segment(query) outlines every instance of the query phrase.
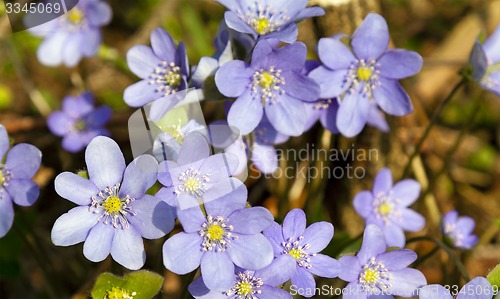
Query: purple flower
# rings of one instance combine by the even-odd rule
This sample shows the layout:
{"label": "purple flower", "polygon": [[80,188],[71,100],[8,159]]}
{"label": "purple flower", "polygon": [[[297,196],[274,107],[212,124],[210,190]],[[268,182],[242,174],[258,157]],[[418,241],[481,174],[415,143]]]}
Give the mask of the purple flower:
{"label": "purple flower", "polygon": [[[105,1],[95,0],[80,0],[77,5],[64,15],[42,25],[31,28],[29,31],[33,34],[37,36],[45,37],[37,52],[38,60],[43,64],[49,66],[57,66],[63,64],[69,67],[75,66],[84,57],[91,57],[96,55],[101,42],[101,34],[100,27],[106,25],[111,21],[112,13],[110,6]],[[30,23],[37,20],[29,19],[36,14],[30,14],[25,20],[28,28],[32,27]],[[60,3],[55,0],[50,3]]]}
{"label": "purple flower", "polygon": [[[230,61],[235,59],[236,50],[243,50],[242,56],[245,57],[250,54],[256,42],[249,36],[228,28],[224,20],[220,24],[214,43],[216,48],[216,53],[211,57],[202,57],[196,67],[193,67],[193,72],[191,80],[191,86],[198,88],[202,88],[207,78],[214,75],[220,66]],[[238,48],[239,45],[242,48]]]}
{"label": "purple flower", "polygon": [[153,145],[153,153],[157,160],[161,162],[162,161],[169,160],[176,161],[182,144],[183,144],[185,137],[189,134],[193,132],[201,131],[206,128],[195,120],[191,118],[184,126],[176,125],[160,126],[160,129],[164,131],[164,133],[160,133],[156,138]]}
{"label": "purple flower", "polygon": [[356,210],[366,221],[366,225],[374,224],[383,230],[388,246],[395,246],[403,248],[405,245],[405,236],[403,230],[413,232],[421,230],[425,224],[425,218],[408,207],[418,199],[421,187],[417,181],[410,179],[403,180],[393,185],[392,175],[389,169],[383,168],[376,176],[372,192],[368,191],[362,191],[358,193],[354,199],[354,206]]}
{"label": "purple flower", "polygon": [[282,144],[288,140],[290,137],[279,132],[274,128],[265,115],[264,115],[261,121],[254,131],[254,141],[251,147],[251,159],[253,163],[262,173],[269,174],[273,173],[278,167],[278,156],[274,145]]}
{"label": "purple flower", "polygon": [[473,232],[475,225],[475,221],[470,217],[466,216],[458,217],[458,212],[453,210],[447,213],[443,218],[442,226],[442,230],[446,240],[454,246],[454,247],[464,249],[470,249],[478,242],[478,238]]}
{"label": "purple flower", "polygon": [[187,88],[187,79],[189,75],[189,69],[185,45],[181,42],[177,48],[172,38],[163,28],[157,28],[151,34],[151,47],[140,45],[135,46],[130,49],[127,54],[127,63],[132,72],[142,79],[142,80],[126,88],[124,94],[124,99],[127,104],[132,107],[141,107],[149,103],[154,101],[151,111],[154,111],[156,105],[161,106],[168,105],[164,112],[174,106],[180,99],[177,94]]}
{"label": "purple flower", "polygon": [[233,29],[240,32],[250,34],[256,39],[276,38],[283,42],[292,43],[296,41],[298,33],[297,22],[307,18],[324,15],[324,10],[319,7],[315,7],[307,8],[308,0],[281,1],[267,0],[215,0],[223,5],[229,10],[225,14],[225,20],[228,26]]}
{"label": "purple flower", "polygon": [[[339,132],[337,125],[337,115],[339,107],[339,103],[337,98],[333,98],[329,99],[321,99],[317,102],[306,104],[307,121],[305,131],[309,130],[319,120],[323,127],[335,134]],[[371,102],[369,114],[367,121],[368,124],[384,132],[389,132],[389,127],[385,119],[383,114],[377,106],[377,105]],[[305,75],[307,75],[313,70],[320,66],[319,62],[311,60],[306,61]]]}
{"label": "purple flower", "polygon": [[234,180],[236,188],[231,192],[204,204],[204,213],[198,206],[188,209],[178,211],[178,218],[185,231],[173,236],[166,241],[163,247],[163,258],[165,267],[172,272],[183,275],[191,272],[201,265],[201,272],[204,284],[212,291],[224,292],[233,287],[235,266],[253,271],[259,270],[269,265],[273,259],[273,252],[271,244],[260,232],[265,229],[274,221],[270,212],[262,207],[245,208],[247,199],[247,189],[241,182]]}
{"label": "purple flower", "polygon": [[269,42],[265,40],[258,43],[254,50],[251,65],[239,60],[235,60],[227,63],[218,70],[215,76],[215,82],[220,92],[227,97],[237,97],[236,101],[231,107],[228,114],[228,124],[238,128],[244,136],[254,130],[263,118],[264,112],[272,125],[277,131],[285,135],[294,136],[300,135],[303,131],[307,120],[304,116],[305,110],[305,102],[312,102],[318,100],[319,88],[314,81],[301,73],[305,63],[307,49],[303,43],[297,43],[279,48],[273,48]]}
{"label": "purple flower", "polygon": [[289,261],[294,259],[288,255],[284,255],[274,260],[269,266],[257,271],[252,271],[241,269],[235,266],[235,274],[233,277],[233,286],[225,292],[217,292],[211,291],[204,285],[202,277],[198,278],[189,286],[189,290],[192,296],[197,299],[287,299],[292,299],[291,293],[277,287],[286,282],[295,270],[295,265]]}
{"label": "purple flower", "polygon": [[39,194],[39,188],[37,184],[33,182],[32,178],[40,167],[42,154],[35,146],[23,143],[15,145],[9,150],[10,143],[8,135],[4,126],[0,124],[0,238],[6,235],[12,226],[14,217],[14,211],[12,202],[21,206],[32,206],[37,199]]}
{"label": "purple flower", "polygon": [[317,253],[325,248],[330,242],[334,234],[334,229],[331,223],[325,222],[321,222],[315,223],[306,228],[306,217],[304,212],[300,209],[293,209],[285,216],[282,228],[279,224],[275,223],[264,231],[264,235],[270,240],[274,250],[274,255],[278,258],[284,255],[289,255],[294,258],[288,261],[295,265],[295,270],[291,278],[291,283],[301,296],[311,297],[314,295],[314,291],[316,284],[312,274],[322,277],[333,278],[337,277],[341,271],[341,266],[338,261],[328,256]]}
{"label": "purple flower", "polygon": [[476,42],[473,49],[470,60],[473,68],[473,78],[484,88],[494,93],[498,96],[500,96],[500,55],[498,54],[500,51],[500,24],[491,36],[487,39],[485,43],[481,45],[479,42]]}
{"label": "purple flower", "polygon": [[415,252],[407,249],[393,250],[386,253],[386,245],[383,232],[375,225],[369,224],[365,229],[362,246],[356,256],[343,255],[339,260],[342,265],[342,271],[339,276],[342,280],[350,282],[343,291],[343,299],[350,299],[382,298],[394,298],[393,295],[404,297],[412,297],[418,288],[427,284],[425,277],[421,272],[415,269],[406,268],[416,260],[417,256]]}
{"label": "purple flower", "polygon": [[318,52],[323,65],[311,72],[309,76],[315,80],[321,87],[320,98],[326,99],[333,98],[339,98],[340,104],[336,124],[342,134],[349,137],[357,135],[364,127],[370,115],[371,103],[375,103],[384,111],[389,114],[399,116],[406,115],[412,111],[413,107],[409,97],[397,80],[416,74],[422,67],[422,58],[418,53],[399,49],[388,50],[389,40],[390,40],[387,23],[383,17],[371,12],[355,32],[350,40],[350,45],[354,52],[337,38],[324,38],[319,41]]}
{"label": "purple flower", "polygon": [[107,123],[111,117],[112,111],[108,106],[104,105],[97,108],[94,107],[94,97],[90,92],[86,92],[74,97],[69,95],[63,99],[62,106],[62,110],[56,111],[49,115],[47,122],[48,127],[53,134],[63,137],[62,147],[69,152],[78,152],[87,146],[94,137],[101,135],[108,136],[110,132],[103,127]]}
{"label": "purple flower", "polygon": [[187,136],[182,144],[176,161],[164,161],[160,163],[158,180],[165,186],[159,190],[156,196],[171,205],[183,209],[194,207],[199,205],[201,200],[205,202],[211,201],[220,197],[234,190],[239,181],[229,177],[234,173],[238,166],[238,161],[236,157],[230,153],[218,154],[210,156],[210,148],[208,142],[202,134],[197,132],[193,132]]}
{"label": "purple flower", "polygon": [[145,262],[145,253],[142,238],[153,239],[162,237],[174,228],[174,209],[155,197],[144,193],[157,181],[157,163],[153,156],[143,155],[138,157],[126,167],[124,157],[117,143],[107,137],[99,136],[94,138],[86,149],[85,158],[89,176],[89,180],[70,172],[63,172],[55,178],[55,189],[60,196],[79,205],[57,219],[52,230],[52,242],[59,246],[70,246],[84,241],[83,252],[88,259],[94,262],[99,262],[103,260],[111,253],[113,259],[125,267],[134,270],[141,268]]}
{"label": "purple flower", "polygon": [[[491,285],[486,278],[482,277],[476,277],[465,285],[462,288],[458,293],[456,299],[492,299],[495,292]],[[433,285],[423,286],[419,291],[419,299],[453,299],[450,290],[440,285],[434,284]]]}

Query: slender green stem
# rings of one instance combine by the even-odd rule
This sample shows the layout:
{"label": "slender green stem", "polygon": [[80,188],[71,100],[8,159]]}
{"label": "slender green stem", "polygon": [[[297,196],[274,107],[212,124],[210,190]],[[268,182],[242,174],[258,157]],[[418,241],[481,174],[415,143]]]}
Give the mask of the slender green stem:
{"label": "slender green stem", "polygon": [[197,272],[197,270],[196,270],[194,271],[193,271],[187,275],[186,276],[182,293],[180,297],[182,299],[186,299],[191,298],[190,295],[188,288],[190,284],[194,279]]}
{"label": "slender green stem", "polygon": [[406,243],[409,244],[414,242],[423,241],[427,241],[432,242],[438,247],[446,252],[452,261],[453,263],[457,268],[461,275],[466,281],[470,281],[470,277],[464,265],[459,258],[451,248],[441,241],[432,237],[426,236],[419,236],[421,237],[417,237],[409,239],[408,239]]}
{"label": "slender green stem", "polygon": [[450,93],[444,100],[437,109],[432,117],[432,118],[422,137],[419,141],[410,157],[406,166],[403,173],[403,178],[407,177],[410,172],[413,159],[419,154],[422,147],[425,141],[429,135],[432,129],[437,122],[441,113],[446,105],[449,103],[457,91],[466,83],[466,79],[464,78],[456,85]]}
{"label": "slender green stem", "polygon": [[441,247],[437,246],[435,248],[425,255],[419,258],[413,263],[413,267],[416,267],[421,264],[428,260],[430,258],[440,250],[440,248]]}

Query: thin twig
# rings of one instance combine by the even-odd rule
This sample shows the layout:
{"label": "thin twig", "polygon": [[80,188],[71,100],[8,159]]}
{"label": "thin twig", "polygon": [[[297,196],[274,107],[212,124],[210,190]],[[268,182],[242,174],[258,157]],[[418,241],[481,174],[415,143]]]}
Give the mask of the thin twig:
{"label": "thin twig", "polygon": [[450,101],[458,90],[466,83],[466,79],[464,78],[456,85],[450,93],[440,105],[435,112],[421,139],[420,139],[408,161],[403,174],[403,178],[407,177],[410,172],[413,159],[419,154],[424,142],[428,137],[430,132],[438,120],[440,115],[444,108]]}

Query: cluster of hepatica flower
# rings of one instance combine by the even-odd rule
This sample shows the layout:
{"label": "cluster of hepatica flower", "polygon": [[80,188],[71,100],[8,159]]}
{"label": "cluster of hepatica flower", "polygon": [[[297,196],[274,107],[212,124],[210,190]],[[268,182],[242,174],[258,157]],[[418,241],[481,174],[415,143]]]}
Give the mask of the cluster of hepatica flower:
{"label": "cluster of hepatica flower", "polygon": [[[92,93],[64,98],[61,111],[54,112],[48,119],[48,127],[54,134],[63,137],[62,147],[74,153],[85,148],[86,175],[63,172],[54,181],[58,195],[78,205],[55,221],[51,237],[55,245],[68,246],[83,242],[83,254],[91,261],[100,262],[110,254],[114,260],[129,269],[143,268],[146,258],[143,239],[159,239],[172,232],[177,218],[183,230],[167,239],[163,246],[163,261],[166,268],[181,275],[200,269],[201,276],[188,287],[194,298],[292,298],[282,287],[288,280],[302,296],[313,297],[316,284],[314,276],[342,279],[347,282],[343,298],[377,298],[410,297],[419,292],[421,298],[452,298],[444,287],[427,284],[422,272],[408,267],[417,259],[416,253],[406,248],[405,231],[416,232],[424,227],[425,219],[410,208],[420,194],[420,185],[410,178],[394,184],[390,170],[382,169],[375,179],[372,191],[362,191],[354,197],[355,210],[367,221],[361,248],[356,255],[343,255],[337,260],[321,253],[329,244],[335,231],[329,222],[314,223],[307,227],[305,213],[299,209],[290,210],[280,226],[266,208],[248,206],[246,186],[237,177],[249,159],[263,172],[272,172],[279,163],[273,146],[284,142],[291,136],[299,136],[319,121],[328,130],[348,136],[357,136],[367,123],[385,131],[389,129],[382,112],[400,117],[413,110],[409,97],[398,81],[416,74],[422,66],[422,58],[415,52],[389,48],[388,25],[383,17],[374,13],[369,14],[351,37],[344,35],[320,39],[317,50],[320,61],[306,61],[307,47],[297,41],[297,21],[325,13],[318,7],[307,7],[307,0],[287,1],[249,1],[217,0],[228,9],[215,40],[217,51],[212,57],[203,57],[197,66],[190,68],[184,44],[177,45],[165,30],[158,28],[151,33],[151,46],[134,46],[127,54],[128,66],[141,80],[124,91],[124,101],[133,108],[151,104],[149,117],[157,119],[183,101],[188,88],[202,89],[213,78],[218,90],[223,96],[237,99],[226,105],[227,124],[243,134],[222,153],[213,154],[205,127],[194,120],[164,130],[154,142],[153,156],[147,154],[136,157],[128,166],[118,145],[104,128],[112,113],[108,106],[94,107]],[[82,0],[66,15],[31,31],[46,38],[38,50],[40,61],[47,65],[76,65],[81,58],[95,55],[101,39],[99,27],[110,22],[111,10],[107,4],[98,0]],[[0,125],[0,156],[8,155],[0,162],[0,236],[4,236],[12,225],[14,216],[12,202],[22,206],[32,205],[38,197],[39,189],[32,179],[40,165],[42,153],[32,145],[18,144],[8,151],[10,144],[5,128]],[[500,27],[484,45],[477,43],[471,56],[474,79],[487,89],[500,94]],[[455,248],[470,249],[477,243],[473,220],[451,211],[443,218],[442,231],[447,242]],[[485,279],[477,277],[468,284],[492,288]],[[154,196],[147,191],[158,181],[163,186]]]}

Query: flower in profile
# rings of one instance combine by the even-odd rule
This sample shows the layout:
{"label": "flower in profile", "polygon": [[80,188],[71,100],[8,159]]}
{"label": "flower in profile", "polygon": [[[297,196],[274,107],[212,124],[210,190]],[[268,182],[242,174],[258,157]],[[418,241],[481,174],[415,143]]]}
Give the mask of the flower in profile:
{"label": "flower in profile", "polygon": [[410,297],[414,296],[417,289],[427,284],[425,277],[421,272],[415,269],[408,268],[408,266],[416,260],[417,256],[415,252],[407,249],[399,249],[386,252],[387,247],[383,233],[376,225],[370,224],[365,228],[362,245],[360,250],[356,256],[344,255],[338,260],[342,265],[342,271],[339,277],[349,283],[343,291],[350,296],[344,296],[344,298],[360,299],[373,298],[383,298],[394,298],[391,296]]}
{"label": "flower in profile", "polygon": [[160,163],[158,180],[164,187],[157,192],[156,196],[171,205],[183,209],[191,208],[215,199],[234,190],[235,186],[231,176],[238,167],[238,159],[232,153],[222,153],[211,156],[209,144],[203,135],[198,132],[194,132],[186,136],[182,144],[176,161],[167,160]]}
{"label": "flower in profile", "polygon": [[[339,133],[337,125],[337,117],[339,106],[339,102],[337,98],[331,98],[327,99],[321,99],[316,102],[306,104],[307,121],[305,130],[308,130],[319,121],[324,128],[335,134]],[[389,132],[389,126],[382,113],[375,103],[371,103],[367,123],[383,132]],[[306,65],[304,73],[307,75],[312,71],[321,65],[318,61],[311,60],[306,61]]]}
{"label": "flower in profile", "polygon": [[238,53],[243,57],[247,57],[251,52],[256,42],[251,37],[247,35],[228,28],[224,20],[222,20],[219,26],[219,28],[214,41],[216,52],[210,57],[202,57],[197,66],[193,67],[192,71],[191,84],[193,87],[202,88],[207,78],[214,75],[219,67],[228,62],[235,59]]}
{"label": "flower in profile", "polygon": [[[49,66],[57,66],[63,64],[69,67],[75,66],[84,57],[91,57],[97,54],[98,49],[101,43],[101,34],[100,27],[106,25],[111,21],[112,13],[110,6],[105,1],[95,0],[79,0],[77,5],[65,14],[51,21],[35,27],[31,26],[30,23],[38,21],[33,17],[37,14],[28,14],[25,20],[26,26],[33,35],[45,37],[37,52],[38,60],[43,64]],[[61,3],[56,1],[50,1],[50,3]]]}
{"label": "flower in profile", "polygon": [[498,96],[500,96],[500,57],[499,53],[500,45],[500,24],[491,36],[482,45],[478,42],[475,43],[470,59],[473,70],[472,74],[474,79],[484,88],[494,93]]}
{"label": "flower in profile", "polygon": [[79,205],[57,219],[52,230],[51,238],[53,243],[58,246],[70,246],[84,241],[83,252],[88,259],[94,262],[99,262],[105,259],[110,253],[114,260],[129,269],[135,270],[141,268],[145,262],[145,252],[142,238],[153,239],[162,237],[174,228],[174,210],[164,202],[145,192],[157,181],[157,161],[151,155],[141,155],[126,167],[123,155],[117,143],[108,137],[98,136],[91,141],[85,152],[85,157],[89,179],[84,178],[74,173],[64,172],[58,175],[55,180],[55,189],[60,196]]}
{"label": "flower in profile", "polygon": [[142,80],[126,88],[124,92],[124,99],[127,104],[132,107],[141,107],[153,101],[159,105],[163,105],[166,101],[171,109],[180,99],[174,95],[187,88],[187,79],[189,75],[189,68],[185,46],[181,41],[177,48],[172,38],[163,28],[156,28],[151,34],[151,47],[140,45],[132,47],[127,53],[127,63],[132,72],[142,79]]}
{"label": "flower in profile", "polygon": [[153,153],[157,160],[161,162],[167,160],[176,161],[182,144],[183,144],[185,137],[189,134],[193,132],[201,131],[205,129],[205,127],[197,122],[196,120],[192,119],[185,124],[181,126],[180,124],[163,126],[160,126],[160,129],[165,132],[159,134],[156,138],[153,145]]}
{"label": "flower in profile", "polygon": [[220,92],[227,97],[237,97],[228,114],[228,124],[239,129],[242,135],[246,135],[252,132],[262,120],[264,113],[274,128],[280,133],[291,136],[296,136],[302,134],[307,120],[304,116],[305,103],[317,101],[319,93],[319,87],[314,81],[301,73],[305,64],[307,48],[303,43],[296,43],[279,48],[273,48],[269,41],[265,40],[258,42],[253,53],[251,65],[237,59],[225,64],[216,72],[215,81]]}
{"label": "flower in profile", "polygon": [[257,0],[245,1],[241,0],[237,1],[231,0],[215,0],[225,6],[228,10],[225,14],[225,20],[228,26],[233,29],[240,32],[250,34],[256,39],[262,39],[275,38],[288,43],[292,43],[296,41],[298,33],[298,28],[296,23],[307,18],[324,15],[324,10],[319,7],[307,7],[308,0],[298,0],[294,1],[278,2],[271,0]]}
{"label": "flower in profile", "polygon": [[[492,299],[495,293],[495,291],[491,285],[486,278],[482,277],[476,277],[462,287],[455,299]],[[433,284],[422,287],[419,291],[419,299],[454,299],[449,289],[437,284]]]}
{"label": "flower in profile", "polygon": [[39,186],[31,180],[40,167],[42,154],[39,149],[32,145],[23,143],[15,145],[9,150],[10,144],[8,135],[4,126],[0,124],[0,238],[6,235],[12,226],[14,217],[13,202],[20,206],[32,206],[37,199],[39,194]]}
{"label": "flower in profile", "polygon": [[478,242],[478,238],[473,232],[475,225],[475,221],[471,217],[465,216],[459,217],[457,211],[453,210],[446,214],[443,218],[442,225],[442,230],[445,238],[453,247],[463,249],[471,249]]}
{"label": "flower in profile", "polygon": [[105,105],[95,108],[94,105],[94,98],[91,92],[86,92],[74,97],[69,95],[63,99],[62,106],[62,110],[56,111],[49,115],[47,122],[48,127],[52,133],[63,138],[62,147],[69,152],[78,152],[85,148],[94,137],[101,135],[108,136],[109,132],[104,127],[111,117],[112,111],[110,107]]}
{"label": "flower in profile", "polygon": [[217,199],[205,203],[203,213],[199,206],[177,211],[179,220],[183,227],[184,231],[173,236],[166,241],[163,247],[163,259],[165,267],[172,272],[182,275],[193,271],[200,266],[204,285],[212,291],[225,292],[233,287],[234,281],[235,266],[252,271],[257,271],[269,265],[273,260],[273,253],[272,244],[260,233],[273,222],[273,217],[269,211],[262,207],[245,208],[247,199],[247,188],[239,181],[232,178],[235,188],[231,193],[226,193]]}
{"label": "flower in profile", "polygon": [[374,224],[383,230],[387,244],[390,246],[404,247],[406,241],[405,236],[403,231],[415,232],[421,230],[425,224],[425,218],[408,207],[418,199],[421,187],[417,181],[410,179],[403,180],[393,185],[392,175],[389,169],[383,168],[376,176],[372,191],[362,191],[357,194],[354,199],[354,205],[355,209],[366,221],[366,225]]}
{"label": "flower in profile", "polygon": [[292,256],[284,255],[274,260],[268,267],[255,271],[250,271],[235,267],[235,273],[233,279],[233,286],[225,292],[217,292],[211,291],[204,285],[202,276],[189,285],[189,291],[194,298],[199,299],[217,298],[238,299],[254,298],[265,299],[293,299],[290,293],[278,287],[287,281],[295,271],[295,265],[288,260],[293,260]]}
{"label": "flower in profile", "polygon": [[300,209],[293,209],[285,216],[282,228],[279,224],[275,223],[264,231],[264,235],[270,240],[274,250],[274,254],[277,259],[286,254],[294,258],[287,260],[295,265],[295,270],[291,278],[291,282],[302,296],[310,297],[314,296],[316,284],[312,274],[322,277],[333,278],[337,277],[341,271],[341,266],[338,261],[328,256],[317,253],[324,249],[330,242],[334,234],[334,229],[331,223],[325,222],[321,222],[315,223],[306,228],[306,217],[304,212]]}
{"label": "flower in profile", "polygon": [[352,50],[335,37],[320,39],[318,46],[318,54],[323,65],[308,74],[321,86],[320,99],[338,98],[340,102],[336,123],[339,130],[342,134],[349,137],[357,135],[363,128],[368,120],[370,115],[371,103],[375,103],[386,113],[397,116],[409,114],[413,109],[409,96],[400,84],[398,80],[414,75],[421,69],[423,61],[421,56],[416,52],[399,49],[388,49],[390,39],[387,23],[383,17],[374,13],[370,13],[350,39]]}

